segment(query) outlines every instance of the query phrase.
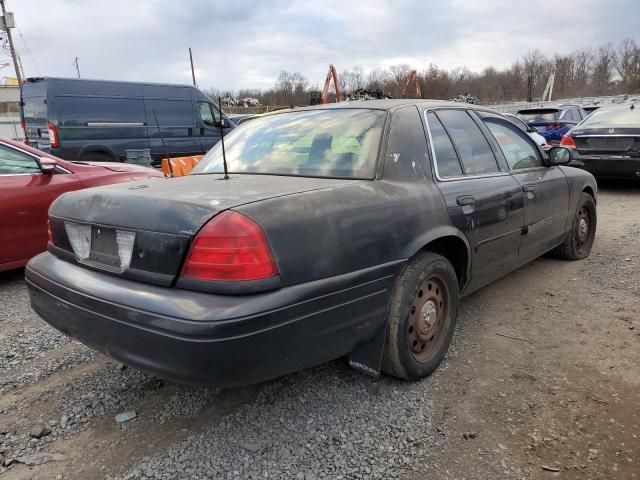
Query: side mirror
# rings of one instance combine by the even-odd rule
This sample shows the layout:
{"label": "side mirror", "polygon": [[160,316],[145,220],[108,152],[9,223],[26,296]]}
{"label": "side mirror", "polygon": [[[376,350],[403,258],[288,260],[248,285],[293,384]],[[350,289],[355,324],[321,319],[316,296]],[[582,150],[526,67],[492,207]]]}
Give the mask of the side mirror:
{"label": "side mirror", "polygon": [[45,174],[53,174],[55,170],[57,165],[56,161],[50,158],[46,157],[41,157],[40,160],[40,168],[42,173]]}
{"label": "side mirror", "polygon": [[573,159],[573,151],[565,147],[553,147],[548,150],[548,155],[550,165],[568,165]]}

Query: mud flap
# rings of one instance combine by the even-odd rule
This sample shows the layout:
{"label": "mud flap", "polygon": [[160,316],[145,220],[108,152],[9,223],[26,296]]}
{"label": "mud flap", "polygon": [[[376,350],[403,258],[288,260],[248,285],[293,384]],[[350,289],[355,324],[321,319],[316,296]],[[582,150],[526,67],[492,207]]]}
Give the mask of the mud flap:
{"label": "mud flap", "polygon": [[375,336],[366,342],[361,344],[349,354],[349,366],[368,375],[375,377],[379,376],[381,369],[383,355],[386,336],[386,321]]}

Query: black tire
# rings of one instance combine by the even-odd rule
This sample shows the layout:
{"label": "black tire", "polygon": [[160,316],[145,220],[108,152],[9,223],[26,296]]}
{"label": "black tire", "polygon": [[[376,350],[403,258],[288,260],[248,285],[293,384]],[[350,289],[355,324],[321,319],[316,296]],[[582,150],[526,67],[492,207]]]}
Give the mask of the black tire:
{"label": "black tire", "polygon": [[562,244],[555,249],[553,253],[559,258],[567,260],[580,260],[589,256],[595,237],[597,222],[596,204],[594,198],[589,194],[582,192],[573,221],[571,230]]}
{"label": "black tire", "polygon": [[447,351],[453,335],[457,318],[459,296],[457,276],[450,262],[440,255],[430,252],[424,252],[411,261],[404,269],[397,281],[392,296],[387,325],[387,332],[382,370],[387,374],[408,380],[415,380],[428,376],[440,365]]}
{"label": "black tire", "polygon": [[87,162],[112,162],[116,161],[109,154],[101,152],[88,152],[82,156],[81,160]]}

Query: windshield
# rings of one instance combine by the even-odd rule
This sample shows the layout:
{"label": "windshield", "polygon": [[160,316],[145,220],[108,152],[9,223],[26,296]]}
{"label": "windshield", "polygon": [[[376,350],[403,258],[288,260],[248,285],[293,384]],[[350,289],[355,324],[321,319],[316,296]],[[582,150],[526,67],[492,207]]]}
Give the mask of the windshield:
{"label": "windshield", "polygon": [[558,119],[559,111],[555,109],[539,109],[537,110],[527,110],[518,112],[517,116],[523,120],[528,123],[547,122],[552,122]]}
{"label": "windshield", "polygon": [[640,127],[640,108],[636,107],[634,108],[626,107],[624,108],[618,108],[607,110],[600,109],[595,111],[582,122],[581,126],[584,126],[594,124],[617,125]]}
{"label": "windshield", "polygon": [[[384,123],[385,112],[371,109],[332,109],[293,112],[271,115],[244,123],[225,138],[225,148],[229,173],[249,173],[356,178],[372,178]],[[191,174],[223,173],[222,149],[219,141],[192,170]]]}

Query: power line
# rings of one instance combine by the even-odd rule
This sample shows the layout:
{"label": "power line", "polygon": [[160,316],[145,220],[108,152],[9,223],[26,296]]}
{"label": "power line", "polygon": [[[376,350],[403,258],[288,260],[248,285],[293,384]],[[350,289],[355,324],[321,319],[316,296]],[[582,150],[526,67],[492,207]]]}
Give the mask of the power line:
{"label": "power line", "polygon": [[26,50],[32,61],[36,69],[38,75],[40,75],[40,71],[36,61],[30,50],[24,37],[17,25],[16,24],[16,29],[18,32],[22,40]]}

